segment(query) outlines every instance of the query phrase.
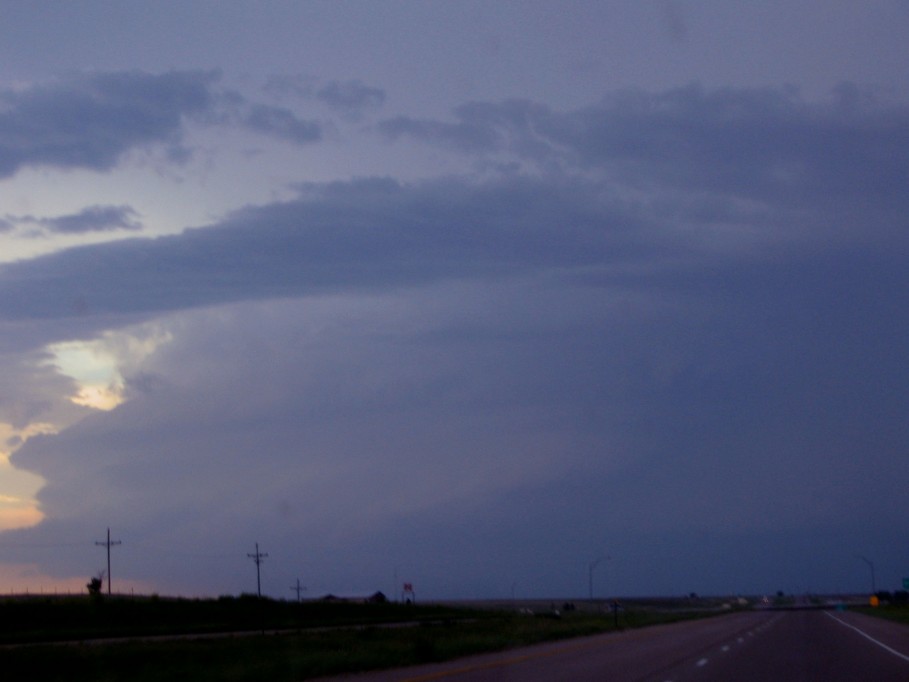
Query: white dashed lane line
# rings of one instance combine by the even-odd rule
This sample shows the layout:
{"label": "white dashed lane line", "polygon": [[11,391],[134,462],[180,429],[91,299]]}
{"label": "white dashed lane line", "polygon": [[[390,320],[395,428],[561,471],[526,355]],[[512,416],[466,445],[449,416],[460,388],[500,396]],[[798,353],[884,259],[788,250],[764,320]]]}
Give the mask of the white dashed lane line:
{"label": "white dashed lane line", "polygon": [[[748,637],[754,637],[756,632],[760,632],[769,627],[774,623],[772,621],[746,633]],[[695,665],[699,668],[705,667],[709,662],[709,658],[703,657],[696,661]],[[731,647],[730,643],[722,646],[720,650],[724,653],[730,651]],[[743,644],[745,641],[745,637],[739,636],[735,641],[739,644]],[[674,682],[671,677],[664,682]]]}

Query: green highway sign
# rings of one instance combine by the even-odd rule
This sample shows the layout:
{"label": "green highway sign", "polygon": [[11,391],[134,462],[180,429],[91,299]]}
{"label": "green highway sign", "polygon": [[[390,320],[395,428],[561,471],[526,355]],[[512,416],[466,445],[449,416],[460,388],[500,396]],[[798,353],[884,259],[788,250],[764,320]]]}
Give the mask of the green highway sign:
{"label": "green highway sign", "polygon": [[903,578],[902,583],[903,589],[909,590],[909,578]]}

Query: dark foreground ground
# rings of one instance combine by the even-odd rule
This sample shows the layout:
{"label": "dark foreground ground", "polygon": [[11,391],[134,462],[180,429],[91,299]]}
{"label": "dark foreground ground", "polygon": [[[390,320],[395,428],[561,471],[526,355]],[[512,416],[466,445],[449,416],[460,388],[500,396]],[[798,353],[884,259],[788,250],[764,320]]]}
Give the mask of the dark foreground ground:
{"label": "dark foreground ground", "polygon": [[[722,600],[644,600],[624,602],[617,611],[610,610],[611,602],[574,603],[555,600],[530,603],[506,603],[440,605],[362,604],[316,601],[297,603],[241,597],[215,600],[46,598],[0,600],[0,665],[9,679],[50,680],[174,680],[300,680],[377,670],[431,664],[494,651],[515,651],[529,645],[579,638],[618,631],[622,637],[654,630],[655,625],[694,619],[718,622],[741,616],[768,618],[774,612],[751,613],[748,605]],[[543,679],[569,679],[544,673]]]}

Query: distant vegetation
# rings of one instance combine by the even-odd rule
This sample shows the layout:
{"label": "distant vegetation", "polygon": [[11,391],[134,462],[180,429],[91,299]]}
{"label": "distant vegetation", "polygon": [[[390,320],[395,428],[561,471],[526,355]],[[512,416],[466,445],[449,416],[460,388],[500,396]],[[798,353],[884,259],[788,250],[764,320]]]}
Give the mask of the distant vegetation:
{"label": "distant vegetation", "polygon": [[909,593],[905,589],[892,592],[888,591],[879,591],[875,593],[879,600],[880,604],[885,605],[904,606],[909,606]]}
{"label": "distant vegetation", "polygon": [[893,592],[881,591],[875,593],[879,600],[879,606],[856,609],[867,614],[892,620],[909,625],[909,592],[902,590]]}
{"label": "distant vegetation", "polygon": [[327,601],[292,602],[260,599],[255,596],[225,597],[217,599],[193,599],[105,597],[96,594],[91,597],[28,597],[0,600],[0,644],[98,639],[102,638],[251,631],[356,625],[457,617],[464,614],[454,609],[427,606],[417,609],[400,604],[382,603],[365,604]]}
{"label": "distant vegetation", "polygon": [[[312,601],[299,603],[245,597],[210,600],[147,598],[28,598],[0,600],[0,643],[6,645],[0,653],[4,676],[10,679],[86,681],[123,680],[267,680],[277,682],[444,660],[471,654],[608,631],[615,628],[639,627],[719,612],[684,599],[673,608],[651,606],[627,608],[616,613],[595,609],[544,610],[540,613],[446,607],[433,605],[369,604]],[[107,641],[102,638],[149,637],[181,634],[199,635],[193,638]],[[205,638],[200,635],[217,632],[254,633]],[[84,643],[64,645],[50,643],[76,640]],[[385,624],[405,624],[409,627],[381,627]]]}

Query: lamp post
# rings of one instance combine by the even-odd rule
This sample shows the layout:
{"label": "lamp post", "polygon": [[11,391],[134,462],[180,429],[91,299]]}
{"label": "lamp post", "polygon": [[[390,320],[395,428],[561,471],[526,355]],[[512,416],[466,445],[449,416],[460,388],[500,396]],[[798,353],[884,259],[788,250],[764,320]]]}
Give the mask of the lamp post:
{"label": "lamp post", "polygon": [[867,558],[861,555],[856,555],[856,557],[862,560],[869,566],[871,574],[871,581],[872,589],[871,593],[876,594],[876,589],[875,570],[873,562]]}
{"label": "lamp post", "polygon": [[588,563],[588,580],[589,600],[592,604],[593,600],[593,573],[596,566],[600,564],[604,559],[607,560],[611,557],[600,557]]}

